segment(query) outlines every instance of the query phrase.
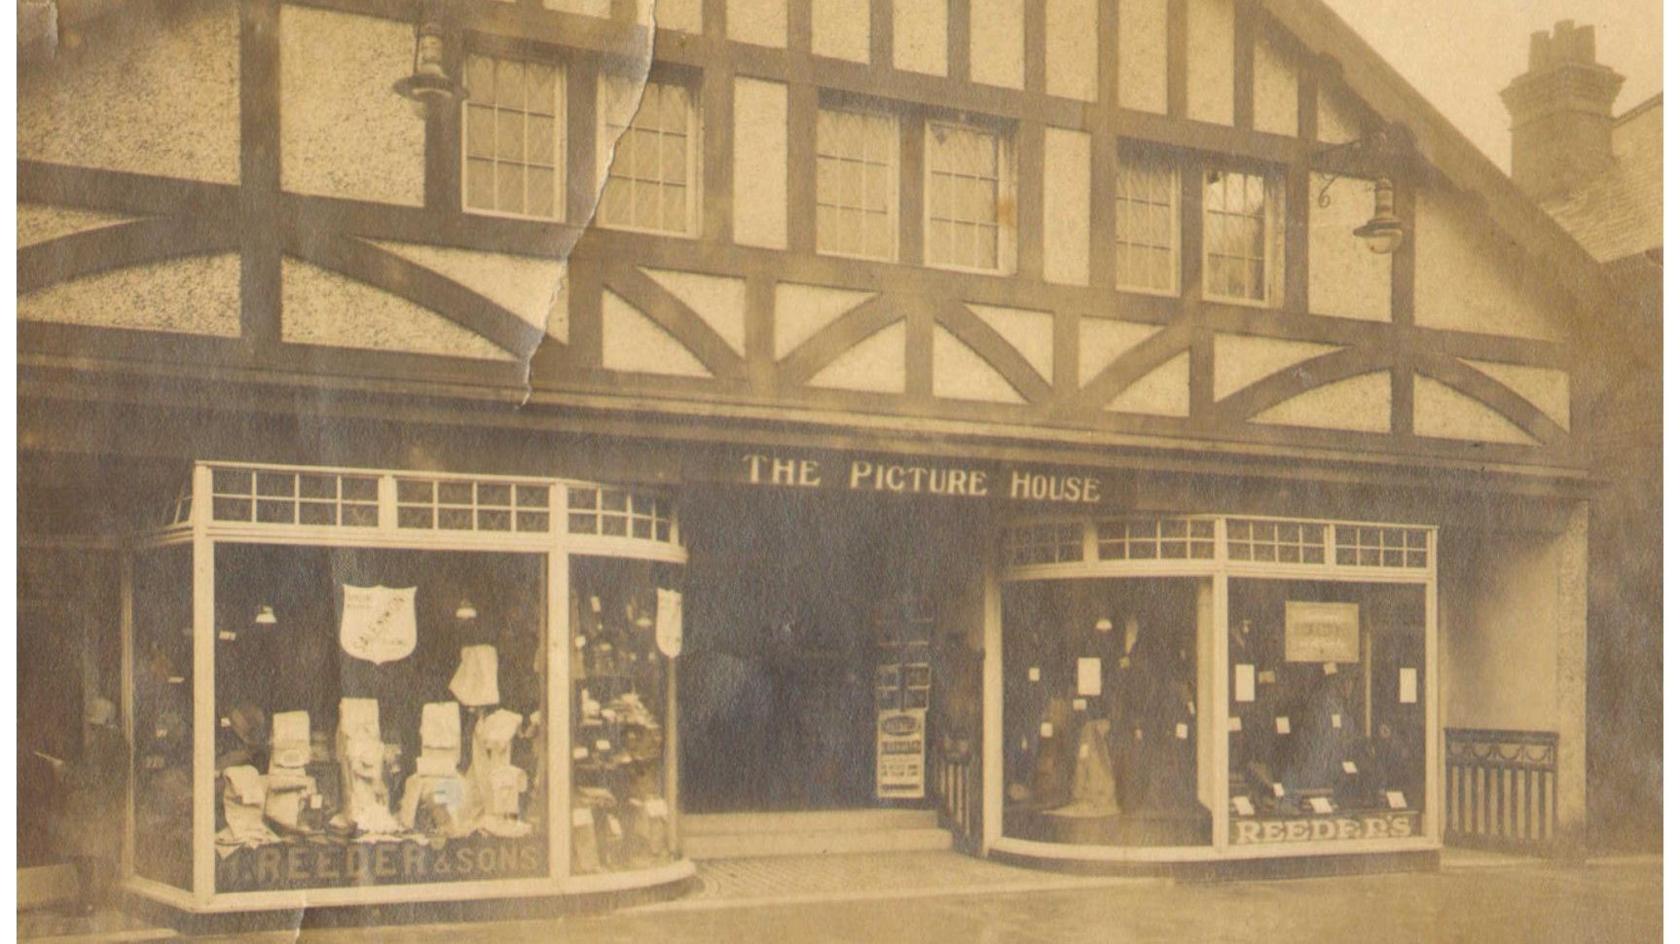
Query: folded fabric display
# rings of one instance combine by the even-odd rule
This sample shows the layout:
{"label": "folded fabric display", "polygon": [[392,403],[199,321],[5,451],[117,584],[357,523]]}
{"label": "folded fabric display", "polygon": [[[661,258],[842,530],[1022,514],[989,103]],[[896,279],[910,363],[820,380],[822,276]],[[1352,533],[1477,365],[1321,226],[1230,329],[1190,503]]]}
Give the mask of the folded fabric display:
{"label": "folded fabric display", "polygon": [[466,784],[459,771],[462,738],[459,704],[449,701],[423,705],[421,723],[421,749],[415,772],[405,781],[399,816],[402,826],[434,836],[459,835],[466,826],[461,820],[466,797]]}
{"label": "folded fabric display", "polygon": [[378,702],[374,699],[345,698],[341,700],[338,752],[341,767],[343,807],[334,821],[337,826],[376,836],[397,834],[402,826],[391,813],[388,787],[384,779],[385,747],[380,735]]}
{"label": "folded fabric display", "polygon": [[520,820],[520,798],[529,786],[527,773],[511,763],[511,743],[521,724],[521,716],[513,711],[499,710],[480,719],[473,733],[472,758],[467,774],[467,799],[464,805],[463,820],[472,829],[506,837],[522,836],[531,833],[532,825]]}
{"label": "folded fabric display", "polygon": [[272,720],[272,745],[267,782],[267,795],[264,810],[266,818],[285,831],[309,833],[318,830],[322,803],[316,780],[305,771],[311,756],[310,719],[306,711],[276,713]]}
{"label": "folded fabric display", "polygon": [[484,707],[498,705],[500,701],[498,682],[498,659],[496,647],[492,645],[468,645],[461,648],[459,665],[450,682],[449,690],[461,705],[469,707]]}
{"label": "folded fabric display", "polygon": [[222,773],[223,785],[222,795],[225,826],[215,837],[218,856],[225,857],[242,848],[249,848],[279,841],[279,837],[268,828],[264,821],[264,809],[267,790],[264,776],[249,764],[226,768]]}

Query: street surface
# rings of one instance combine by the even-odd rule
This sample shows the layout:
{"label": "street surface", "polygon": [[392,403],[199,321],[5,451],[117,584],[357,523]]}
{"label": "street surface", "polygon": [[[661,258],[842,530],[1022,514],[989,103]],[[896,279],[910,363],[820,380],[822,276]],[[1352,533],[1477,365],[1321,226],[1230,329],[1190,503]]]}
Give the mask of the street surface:
{"label": "street surface", "polygon": [[[1177,884],[1161,880],[1097,880],[1048,875],[939,854],[927,856],[843,856],[702,864],[705,887],[685,899],[594,916],[484,924],[417,925],[256,933],[201,939],[257,944],[272,942],[460,944],[476,941],[584,944],[804,942],[1014,942],[1056,944],[1087,942],[1360,942],[1653,942],[1661,938],[1661,865],[1656,856],[1567,865],[1521,860],[1465,859],[1436,873],[1217,884]],[[34,937],[51,944],[99,940],[94,937]],[[859,879],[851,890],[840,881],[847,873]],[[929,868],[958,878],[936,878]]]}

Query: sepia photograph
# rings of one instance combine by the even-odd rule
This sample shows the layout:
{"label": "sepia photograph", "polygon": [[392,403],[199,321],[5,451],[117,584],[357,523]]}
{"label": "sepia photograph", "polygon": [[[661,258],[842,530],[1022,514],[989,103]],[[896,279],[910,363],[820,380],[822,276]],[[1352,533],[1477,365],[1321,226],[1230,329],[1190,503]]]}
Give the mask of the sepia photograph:
{"label": "sepia photograph", "polygon": [[15,75],[16,934],[35,944],[926,942],[1644,942],[1663,936],[1663,8],[1653,0],[18,0]]}

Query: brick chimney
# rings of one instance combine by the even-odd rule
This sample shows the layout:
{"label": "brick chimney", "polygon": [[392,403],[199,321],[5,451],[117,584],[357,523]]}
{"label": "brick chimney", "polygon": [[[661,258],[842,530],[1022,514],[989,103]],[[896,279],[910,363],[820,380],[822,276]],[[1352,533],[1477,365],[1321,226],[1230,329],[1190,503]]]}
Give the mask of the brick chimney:
{"label": "brick chimney", "polygon": [[1539,201],[1561,196],[1606,169],[1612,163],[1612,106],[1625,77],[1596,61],[1594,28],[1562,19],[1550,34],[1538,31],[1531,35],[1528,71],[1517,78],[1500,94],[1512,118],[1512,177],[1521,189]]}

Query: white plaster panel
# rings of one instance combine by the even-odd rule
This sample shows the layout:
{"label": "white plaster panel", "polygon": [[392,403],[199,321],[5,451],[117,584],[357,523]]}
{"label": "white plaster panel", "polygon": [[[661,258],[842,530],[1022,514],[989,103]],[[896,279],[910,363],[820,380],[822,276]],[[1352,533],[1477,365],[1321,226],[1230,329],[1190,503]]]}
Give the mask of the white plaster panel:
{"label": "white plaster panel", "polygon": [[1222,333],[1214,336],[1214,398],[1222,399],[1258,381],[1315,357],[1337,350],[1337,346],[1270,338]]}
{"label": "white plaster panel", "polygon": [[516,358],[486,339],[436,313],[393,294],[303,261],[287,258],[282,261],[282,338],[284,342],[510,361]]}
{"label": "white plaster panel", "polygon": [[1126,108],[1163,114],[1168,111],[1167,42],[1167,0],[1119,0],[1119,102]]}
{"label": "white plaster panel", "polygon": [[1234,119],[1234,0],[1187,0],[1187,114],[1191,119],[1230,125]]}
{"label": "white plaster panel", "polygon": [[936,397],[1016,404],[1025,402],[1018,392],[981,356],[943,326],[935,326],[933,341],[933,364],[932,391]]}
{"label": "white plaster panel", "polygon": [[1256,414],[1251,421],[1262,424],[1381,433],[1391,432],[1392,400],[1392,383],[1390,371],[1379,371],[1316,387]]}
{"label": "white plaster panel", "polygon": [[972,304],[967,304],[967,308],[1007,340],[1048,383],[1052,378],[1054,351],[1054,317],[1050,312]]}
{"label": "white plaster panel", "polygon": [[617,294],[607,290],[602,296],[602,365],[609,370],[650,373],[702,378],[712,376],[702,363],[672,335]]}
{"label": "white plaster panel", "polygon": [[135,217],[101,211],[45,204],[19,203],[17,207],[18,246],[22,247],[41,243],[69,235],[108,227],[137,219]]}
{"label": "white plaster panel", "polygon": [[1538,442],[1515,424],[1487,406],[1430,377],[1417,375],[1414,382],[1414,432],[1420,436],[1484,442],[1534,445]]}
{"label": "white plaster panel", "polygon": [[192,256],[156,263],[122,268],[56,284],[17,296],[17,315],[20,320],[229,337],[240,335],[240,261],[237,253],[211,256]]}
{"label": "white plaster panel", "polygon": [[1299,133],[1299,92],[1296,64],[1262,32],[1256,39],[1254,58],[1254,120],[1256,130],[1282,135],[1295,136]]}
{"label": "white plaster panel", "polygon": [[406,260],[436,272],[504,307],[535,327],[544,328],[550,324],[554,309],[565,310],[564,283],[567,264],[556,260],[386,241],[371,241],[376,245]]}
{"label": "white plaster panel", "polygon": [[1155,325],[1096,318],[1081,318],[1079,325],[1078,377],[1081,388],[1128,351],[1155,335],[1161,328]]}
{"label": "white plaster panel", "polygon": [[673,30],[693,34],[700,34],[703,30],[703,0],[656,0],[653,13],[657,28]]}
{"label": "white plaster panel", "polygon": [[1170,359],[1129,386],[1105,407],[1109,411],[1181,417],[1189,415],[1190,398],[1189,389],[1189,353],[1185,352]]}
{"label": "white plaster panel", "polygon": [[901,70],[942,76],[948,73],[947,50],[948,7],[946,0],[897,0],[893,4],[893,52],[894,66]]}
{"label": "white plaster panel", "polygon": [[868,62],[870,57],[871,29],[870,11],[868,5],[857,0],[812,0],[812,52],[817,55],[859,62]]}
{"label": "white plaster panel", "polygon": [[1089,283],[1090,247],[1091,139],[1089,134],[1057,128],[1046,128],[1044,145],[1043,258],[1044,277],[1047,281],[1065,284],[1084,285]]}
{"label": "white plaster panel", "polygon": [[415,115],[408,101],[392,92],[392,84],[412,72],[415,33],[410,23],[287,4],[280,12],[281,186],[294,192],[415,206],[423,205],[425,122]]}
{"label": "white plaster panel", "polygon": [[1556,731],[1558,723],[1558,683],[1560,562],[1556,537],[1537,533],[1488,533],[1475,540],[1468,533],[1442,531],[1443,560],[1452,563],[1440,569],[1441,721],[1447,727]]}
{"label": "white plaster panel", "polygon": [[745,355],[746,285],[744,279],[723,277],[679,271],[644,268],[640,270],[684,303],[725,340],[737,354]]}
{"label": "white plaster panel", "polygon": [[1022,88],[1024,83],[1024,19],[1023,0],[971,0],[970,27],[970,77],[975,82],[1003,87]]}
{"label": "white plaster panel", "polygon": [[1373,182],[1354,178],[1339,178],[1327,191],[1331,206],[1321,206],[1315,196],[1328,178],[1314,173],[1310,191],[1316,198],[1309,203],[1308,287],[1309,309],[1312,313],[1387,322],[1391,317],[1392,279],[1392,255],[1372,253],[1352,231],[1369,220],[1374,208]]}
{"label": "white plaster panel", "polygon": [[770,47],[785,47],[787,42],[788,0],[727,0],[726,15],[727,32],[730,39],[741,42]]}
{"label": "white plaster panel", "polygon": [[1570,381],[1568,372],[1560,369],[1467,359],[1466,363],[1510,388],[1567,431],[1570,427]]}
{"label": "white plaster panel", "polygon": [[733,144],[734,177],[733,216],[734,238],[739,244],[781,249],[787,246],[787,212],[788,130],[787,89],[784,84],[737,77],[734,84],[734,110],[735,132]]}
{"label": "white plaster panel", "polygon": [[543,6],[547,9],[595,17],[610,17],[612,10],[612,0],[543,0]]}
{"label": "white plaster panel", "polygon": [[1361,137],[1362,132],[1354,99],[1339,86],[1326,83],[1320,87],[1317,99],[1317,118],[1318,138],[1321,142],[1335,144],[1350,142]]}
{"label": "white plaster panel", "polygon": [[1420,191],[1416,211],[1416,278],[1415,319],[1420,326],[1559,341],[1561,314],[1549,310],[1554,303],[1536,290],[1524,285],[1517,251],[1506,236],[1498,233],[1463,200],[1431,188]]}
{"label": "white plaster panel", "polygon": [[854,291],[795,283],[778,283],[775,290],[774,357],[779,360],[841,316],[875,297],[875,293]]}
{"label": "white plaster panel", "polygon": [[116,13],[90,27],[80,48],[17,72],[17,154],[19,158],[137,173],[235,183],[240,174],[238,5],[220,0],[183,0]]}
{"label": "white plaster panel", "polygon": [[1098,98],[1098,37],[1096,0],[1048,0],[1046,11],[1046,90],[1049,94],[1090,101]]}
{"label": "white plaster panel", "polygon": [[808,383],[814,387],[884,393],[901,393],[905,388],[906,373],[905,364],[906,324],[897,320],[848,350],[815,374]]}

